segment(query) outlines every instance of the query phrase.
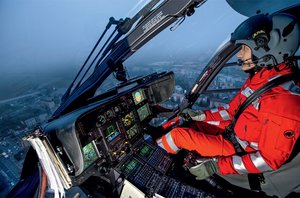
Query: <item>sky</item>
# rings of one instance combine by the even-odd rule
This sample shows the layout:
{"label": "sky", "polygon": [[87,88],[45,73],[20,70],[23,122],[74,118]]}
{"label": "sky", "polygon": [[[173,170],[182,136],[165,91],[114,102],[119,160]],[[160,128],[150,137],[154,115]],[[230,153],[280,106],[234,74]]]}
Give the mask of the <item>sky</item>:
{"label": "sky", "polygon": [[[111,15],[117,19],[133,16],[148,0],[25,0],[0,0],[0,74],[5,81],[18,81],[18,75],[33,74],[56,72],[63,70],[77,72],[81,66],[103,31]],[[219,45],[227,38],[237,25],[247,18],[237,13],[227,4],[225,0],[208,0],[202,7],[198,8],[192,17],[188,17],[173,33],[168,28],[154,38],[144,46],[128,60],[128,64],[139,62],[146,60],[154,62],[166,59],[179,58],[197,53],[207,53],[208,51],[212,54]]]}
{"label": "sky", "polygon": [[[100,0],[17,0],[13,1],[9,0],[4,0],[0,2],[0,22],[1,26],[0,31],[0,51],[1,67],[0,72],[5,71],[15,72],[27,70],[46,69],[60,67],[63,65],[77,64],[82,62],[82,59],[86,57],[100,34],[103,30],[110,16],[114,16],[120,18],[127,15],[128,13],[137,2],[136,0],[127,0],[128,4],[123,0],[110,0],[108,1]],[[116,5],[121,4],[121,7]]]}

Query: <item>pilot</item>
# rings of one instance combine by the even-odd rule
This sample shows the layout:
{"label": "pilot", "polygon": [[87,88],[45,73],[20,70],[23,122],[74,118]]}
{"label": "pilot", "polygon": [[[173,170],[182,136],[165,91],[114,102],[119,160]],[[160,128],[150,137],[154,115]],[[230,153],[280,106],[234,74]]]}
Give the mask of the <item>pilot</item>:
{"label": "pilot", "polygon": [[[230,101],[228,105],[205,111],[195,111],[191,109],[185,109],[182,113],[187,113],[193,121],[189,127],[180,127],[174,128],[169,132],[156,140],[157,144],[169,153],[175,154],[182,149],[193,151],[204,157],[197,165],[188,170],[199,180],[203,180],[216,173],[223,175],[233,174],[244,175],[251,173],[258,174],[277,170],[289,160],[295,144],[300,134],[300,93],[298,68],[290,60],[299,47],[300,27],[293,15],[282,14],[266,15],[261,14],[249,18],[238,26],[231,36],[231,41],[236,45],[242,45],[237,55],[241,62],[242,68],[249,76],[235,97]],[[238,109],[253,92],[271,80],[292,73],[296,74],[293,79],[274,87],[261,95],[241,113],[234,126],[233,134],[242,152],[238,153],[234,143],[223,135],[226,127],[230,124]]]}

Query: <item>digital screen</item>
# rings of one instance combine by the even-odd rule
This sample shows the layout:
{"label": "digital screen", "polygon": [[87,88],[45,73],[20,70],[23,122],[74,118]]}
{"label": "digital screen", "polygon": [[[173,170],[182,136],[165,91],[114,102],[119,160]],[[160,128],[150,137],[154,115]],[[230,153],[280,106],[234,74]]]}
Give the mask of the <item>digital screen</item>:
{"label": "digital screen", "polygon": [[93,143],[94,142],[92,142],[88,144],[83,147],[84,161],[84,169],[85,169],[91,165],[92,163],[96,161],[97,158],[98,160],[98,155],[96,151],[96,149]]}
{"label": "digital screen", "polygon": [[134,125],[134,120],[135,122],[134,117],[134,116],[133,112],[131,112],[129,113],[122,118],[122,121],[125,127],[128,127],[132,125],[133,123]]}
{"label": "digital screen", "polygon": [[150,113],[149,109],[148,104],[146,104],[144,105],[138,109],[137,110],[140,121],[142,121],[150,115]]}
{"label": "digital screen", "polygon": [[134,125],[134,126],[130,128],[130,129],[126,131],[127,137],[128,139],[132,139],[134,137],[139,133],[137,125]]}
{"label": "digital screen", "polygon": [[133,99],[134,97],[134,102],[136,105],[142,102],[145,98],[143,90],[140,89],[132,93]]}
{"label": "digital screen", "polygon": [[139,172],[140,168],[141,170],[142,165],[137,159],[133,158],[129,160],[125,162],[125,163],[122,167],[122,171],[126,176],[130,175],[134,175],[135,173]]}
{"label": "digital screen", "polygon": [[152,154],[154,151],[154,149],[148,145],[146,144],[145,144],[138,150],[138,154],[142,157],[146,159],[150,159],[149,158]]}
{"label": "digital screen", "polygon": [[114,124],[110,125],[104,130],[104,134],[107,141],[110,142],[116,138],[120,133],[116,124],[115,122]]}

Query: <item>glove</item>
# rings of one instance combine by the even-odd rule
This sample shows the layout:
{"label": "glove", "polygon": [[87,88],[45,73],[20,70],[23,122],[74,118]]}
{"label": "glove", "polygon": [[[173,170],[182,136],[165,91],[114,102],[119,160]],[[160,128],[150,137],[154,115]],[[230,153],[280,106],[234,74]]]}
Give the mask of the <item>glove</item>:
{"label": "glove", "polygon": [[154,140],[154,141],[166,133],[161,126],[155,127],[148,124],[148,125],[144,127],[145,133],[151,136],[152,140]]}
{"label": "glove", "polygon": [[188,108],[184,109],[183,110],[180,114],[180,116],[181,116],[186,120],[190,119],[188,118],[189,116],[191,120],[198,121],[202,121],[206,119],[206,116],[204,112],[200,110],[195,110]]}
{"label": "glove", "polygon": [[197,161],[199,164],[190,168],[189,167],[189,172],[195,176],[197,180],[202,180],[207,178],[211,176],[215,173],[219,173],[219,169],[218,164],[216,159],[212,158],[200,158],[202,159],[197,159]]}

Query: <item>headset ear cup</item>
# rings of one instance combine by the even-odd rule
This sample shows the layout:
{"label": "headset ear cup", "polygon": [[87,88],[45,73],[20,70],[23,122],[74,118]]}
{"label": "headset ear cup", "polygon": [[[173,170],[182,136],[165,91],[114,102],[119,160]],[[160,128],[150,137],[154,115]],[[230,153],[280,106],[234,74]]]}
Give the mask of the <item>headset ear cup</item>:
{"label": "headset ear cup", "polygon": [[266,49],[268,45],[269,40],[269,36],[268,38],[267,34],[263,33],[264,34],[260,34],[256,36],[254,40],[257,47],[256,51],[257,50],[260,48]]}

